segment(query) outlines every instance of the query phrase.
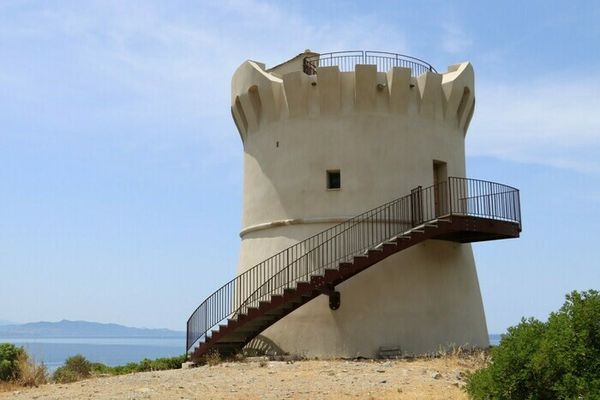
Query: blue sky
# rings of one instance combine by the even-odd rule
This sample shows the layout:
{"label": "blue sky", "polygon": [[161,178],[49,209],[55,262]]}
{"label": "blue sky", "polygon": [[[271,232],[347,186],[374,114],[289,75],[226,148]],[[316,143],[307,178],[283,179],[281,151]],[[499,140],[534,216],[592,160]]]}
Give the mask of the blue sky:
{"label": "blue sky", "polygon": [[248,58],[274,65],[308,48],[321,52],[356,49],[385,50],[413,55],[429,61],[441,72],[449,65],[469,59],[475,67],[477,107],[467,138],[468,176],[511,184],[522,189],[523,233],[521,239],[473,245],[490,333],[501,332],[524,316],[543,318],[562,304],[566,292],[600,287],[600,266],[597,255],[600,219],[600,6],[595,2],[401,2],[117,1],[3,1],[0,7],[0,320],[22,321],[80,319],[183,330],[189,313],[212,291],[234,276],[237,264],[241,210],[242,148],[229,111],[230,77],[237,66]]}

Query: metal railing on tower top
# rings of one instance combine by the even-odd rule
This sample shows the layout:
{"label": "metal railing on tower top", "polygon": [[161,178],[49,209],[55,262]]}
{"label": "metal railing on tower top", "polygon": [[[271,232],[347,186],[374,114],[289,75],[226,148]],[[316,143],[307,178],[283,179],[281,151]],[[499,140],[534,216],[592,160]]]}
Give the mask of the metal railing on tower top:
{"label": "metal railing on tower top", "polygon": [[188,352],[199,340],[207,340],[212,329],[228,319],[232,319],[241,314],[247,314],[250,308],[259,308],[260,302],[270,300],[271,296],[283,294],[285,288],[293,288],[300,282],[310,281],[311,276],[322,274],[328,269],[337,269],[342,262],[348,262],[372,248],[425,223],[455,215],[490,219],[517,223],[520,229],[521,221],[519,191],[512,187],[493,182],[464,178],[451,177],[446,181],[424,188],[418,187],[412,190],[410,194],[370,210],[298,243],[276,254],[234,278],[208,297],[192,314],[187,323],[187,347]]}
{"label": "metal railing on tower top", "polygon": [[338,66],[341,72],[353,71],[357,64],[366,64],[377,65],[377,71],[386,72],[393,67],[399,67],[410,68],[413,76],[417,76],[429,71],[432,72],[437,72],[433,66],[425,61],[414,57],[395,53],[375,51],[364,51],[345,51],[325,53],[305,58],[303,62],[303,69],[306,74],[311,75],[316,75],[318,67]]}

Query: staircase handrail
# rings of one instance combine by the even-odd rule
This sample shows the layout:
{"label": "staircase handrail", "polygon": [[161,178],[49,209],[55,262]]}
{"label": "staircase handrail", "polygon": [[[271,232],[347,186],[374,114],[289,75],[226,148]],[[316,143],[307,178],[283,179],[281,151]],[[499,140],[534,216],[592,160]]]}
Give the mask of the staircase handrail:
{"label": "staircase handrail", "polygon": [[[258,304],[261,300],[275,294],[280,294],[281,289],[302,282],[300,278],[309,277],[315,271],[322,271],[333,263],[339,263],[393,237],[403,233],[410,228],[444,216],[459,215],[472,215],[480,217],[505,220],[521,224],[520,213],[519,190],[509,186],[488,181],[467,178],[451,177],[446,181],[424,188],[417,188],[409,194],[369,210],[314,235],[277,253],[237,276],[215,291],[198,306],[187,321],[187,337],[186,348],[188,352],[197,341],[207,337],[210,331],[227,318],[247,312],[248,308]],[[325,251],[328,257],[333,256],[327,263],[316,264],[309,268],[309,257],[319,255],[325,260]],[[359,248],[351,248],[346,244],[354,239],[363,244]],[[364,224],[371,224],[371,230],[360,230],[355,228]],[[336,241],[342,241],[346,247],[345,253],[340,249]],[[306,262],[306,272],[300,270],[300,262]],[[374,224],[386,225],[378,231],[374,228]],[[487,196],[485,201],[475,198]],[[366,239],[363,243],[359,239]],[[378,217],[384,214],[385,218]],[[393,224],[399,224],[396,228]]]}

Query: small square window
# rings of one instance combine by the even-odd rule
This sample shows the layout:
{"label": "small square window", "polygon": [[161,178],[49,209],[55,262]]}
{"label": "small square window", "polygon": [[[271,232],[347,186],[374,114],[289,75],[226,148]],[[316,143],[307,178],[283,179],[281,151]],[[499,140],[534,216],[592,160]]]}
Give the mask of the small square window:
{"label": "small square window", "polygon": [[331,171],[327,171],[327,189],[340,189],[341,187],[341,175],[339,170],[329,170]]}

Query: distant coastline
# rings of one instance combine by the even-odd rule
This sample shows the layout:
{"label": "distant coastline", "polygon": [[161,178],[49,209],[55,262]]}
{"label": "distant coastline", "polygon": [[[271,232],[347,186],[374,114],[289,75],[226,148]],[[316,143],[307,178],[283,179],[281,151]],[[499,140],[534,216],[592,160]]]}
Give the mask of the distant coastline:
{"label": "distant coastline", "polygon": [[159,329],[137,328],[110,323],[101,323],[85,321],[75,321],[63,320],[56,322],[37,322],[21,324],[0,325],[0,338],[7,338],[15,339],[24,338],[51,338],[55,339],[84,338],[88,338],[92,339],[97,338],[153,338],[157,339],[168,338],[181,338],[185,337],[185,333],[181,331],[175,331],[167,329]]}
{"label": "distant coastline", "polygon": [[103,339],[93,338],[8,338],[0,337],[0,343],[7,342],[24,348],[36,361],[45,363],[51,373],[63,364],[65,359],[79,353],[92,362],[100,362],[109,366],[124,365],[131,362],[139,362],[146,358],[153,359],[163,357],[179,356],[185,352],[185,338],[107,338]]}
{"label": "distant coastline", "polygon": [[[42,322],[23,324],[16,324],[0,326],[0,343],[8,342],[25,347],[30,354],[37,360],[45,363],[51,372],[61,366],[67,357],[80,353],[93,362],[101,362],[110,366],[123,365],[130,362],[138,362],[146,358],[172,357],[185,353],[185,333],[166,329],[155,329],[135,328],[114,324],[106,324],[84,321],[64,321],[55,322]],[[497,346],[501,338],[501,334],[490,334],[489,339],[490,345]]]}
{"label": "distant coastline", "polygon": [[175,331],[167,329],[158,329],[136,328],[116,324],[85,321],[75,321],[63,320],[56,322],[38,322],[19,324],[0,325],[0,343],[7,342],[24,347],[34,359],[45,364],[51,372],[63,364],[65,359],[76,354],[81,354],[93,362],[101,362],[110,366],[122,365],[132,362],[138,362],[146,358],[153,358],[177,356],[185,353],[185,333],[181,331]]}

